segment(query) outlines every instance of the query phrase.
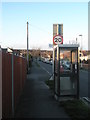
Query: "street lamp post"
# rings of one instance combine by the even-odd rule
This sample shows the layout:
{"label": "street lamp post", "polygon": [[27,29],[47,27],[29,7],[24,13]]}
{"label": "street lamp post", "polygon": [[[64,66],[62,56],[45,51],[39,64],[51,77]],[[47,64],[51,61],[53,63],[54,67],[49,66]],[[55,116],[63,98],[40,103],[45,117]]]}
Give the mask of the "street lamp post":
{"label": "street lamp post", "polygon": [[78,35],[81,36],[81,46],[80,49],[81,59],[80,63],[81,61],[81,69],[82,67],[82,34]]}
{"label": "street lamp post", "polygon": [[28,51],[28,25],[29,23],[27,21],[27,71],[28,73],[29,62]]}

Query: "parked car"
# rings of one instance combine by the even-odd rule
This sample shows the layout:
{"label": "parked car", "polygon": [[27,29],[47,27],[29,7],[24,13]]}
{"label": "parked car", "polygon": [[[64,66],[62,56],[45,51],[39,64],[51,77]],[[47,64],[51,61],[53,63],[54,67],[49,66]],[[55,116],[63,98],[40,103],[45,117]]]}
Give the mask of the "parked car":
{"label": "parked car", "polygon": [[70,62],[67,61],[65,64],[66,68],[69,69],[70,69]]}
{"label": "parked car", "polygon": [[60,65],[60,72],[64,72],[64,68],[63,65]]}
{"label": "parked car", "polygon": [[53,65],[51,64],[53,64],[53,59],[49,59],[49,64]]}

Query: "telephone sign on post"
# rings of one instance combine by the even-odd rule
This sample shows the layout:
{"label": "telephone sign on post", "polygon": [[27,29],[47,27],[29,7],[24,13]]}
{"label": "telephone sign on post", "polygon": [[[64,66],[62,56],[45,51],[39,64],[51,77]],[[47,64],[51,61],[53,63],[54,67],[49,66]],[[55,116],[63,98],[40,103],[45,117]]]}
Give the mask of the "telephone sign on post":
{"label": "telephone sign on post", "polygon": [[63,37],[59,35],[57,35],[53,37],[53,44],[55,45],[59,44],[63,44]]}

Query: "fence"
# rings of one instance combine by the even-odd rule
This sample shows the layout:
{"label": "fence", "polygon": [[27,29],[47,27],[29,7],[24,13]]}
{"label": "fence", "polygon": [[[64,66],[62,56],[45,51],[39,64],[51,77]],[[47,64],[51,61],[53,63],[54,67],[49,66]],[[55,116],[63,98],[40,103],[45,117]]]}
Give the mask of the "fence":
{"label": "fence", "polygon": [[2,117],[2,53],[0,49],[0,120]]}
{"label": "fence", "polygon": [[16,56],[15,55],[4,52],[2,52],[2,118],[9,118],[13,116],[11,115],[13,115],[17,105],[22,89],[23,89],[26,78],[26,71],[27,73],[26,69],[27,65],[26,64],[26,59],[22,57]]}

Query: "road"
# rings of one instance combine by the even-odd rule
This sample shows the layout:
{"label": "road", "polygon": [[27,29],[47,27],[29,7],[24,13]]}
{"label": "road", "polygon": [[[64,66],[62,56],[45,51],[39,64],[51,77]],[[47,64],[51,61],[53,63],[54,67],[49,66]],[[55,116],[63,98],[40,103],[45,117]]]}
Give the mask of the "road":
{"label": "road", "polygon": [[81,70],[79,74],[80,86],[80,97],[88,97],[88,86],[89,88],[88,83],[88,71],[82,70]]}
{"label": "road", "polygon": [[38,62],[42,68],[43,69],[51,76],[52,74],[52,65],[50,64],[39,61]]}
{"label": "road", "polygon": [[[90,88],[90,84],[88,84],[88,74],[89,74],[90,74],[90,71],[89,73],[87,72],[89,71],[81,70],[80,69],[79,75],[79,79],[80,87],[79,85],[80,91],[80,97],[88,97],[89,96],[90,98],[90,95],[88,93],[89,90],[87,89]],[[38,62],[43,69],[50,75],[52,75],[52,65],[39,61]]]}

